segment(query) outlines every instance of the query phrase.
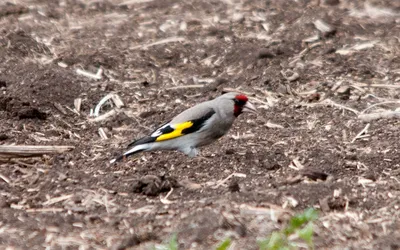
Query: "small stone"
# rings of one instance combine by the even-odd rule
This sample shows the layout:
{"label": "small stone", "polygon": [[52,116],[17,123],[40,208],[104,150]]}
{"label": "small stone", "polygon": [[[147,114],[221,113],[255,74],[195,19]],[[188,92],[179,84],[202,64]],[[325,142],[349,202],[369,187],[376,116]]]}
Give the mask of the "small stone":
{"label": "small stone", "polygon": [[265,49],[260,49],[257,53],[257,58],[262,59],[267,58],[271,58],[275,57],[275,55],[269,51],[270,50],[263,48]]}
{"label": "small stone", "polygon": [[302,171],[302,176],[306,177],[314,181],[320,180],[325,181],[329,175],[329,174],[319,171],[307,169],[306,169]]}
{"label": "small stone", "polygon": [[7,202],[5,197],[0,197],[0,208],[6,208],[10,206],[9,202]]}
{"label": "small stone", "polygon": [[323,4],[325,5],[334,6],[339,4],[341,2],[338,0],[323,0]]}
{"label": "small stone", "polygon": [[377,176],[372,172],[368,172],[370,173],[365,173],[367,174],[363,177],[370,180],[375,181],[377,180]]}
{"label": "small stone", "polygon": [[146,80],[140,83],[145,87],[147,87],[151,84]]}
{"label": "small stone", "polygon": [[18,118],[21,119],[33,119],[46,120],[47,118],[47,114],[43,112],[42,112],[36,108],[22,108],[18,113]]}
{"label": "small stone", "polygon": [[7,83],[5,81],[1,80],[0,81],[0,88],[6,88],[7,87]]}
{"label": "small stone", "polygon": [[240,187],[238,181],[234,179],[234,180],[231,181],[228,187],[229,191],[232,192],[238,192],[240,191]]}
{"label": "small stone", "polygon": [[228,155],[233,155],[235,152],[235,150],[233,149],[228,149],[224,152]]}
{"label": "small stone", "polygon": [[244,21],[244,15],[241,13],[234,13],[232,17],[232,21],[234,22],[238,22],[239,23],[243,21]]}

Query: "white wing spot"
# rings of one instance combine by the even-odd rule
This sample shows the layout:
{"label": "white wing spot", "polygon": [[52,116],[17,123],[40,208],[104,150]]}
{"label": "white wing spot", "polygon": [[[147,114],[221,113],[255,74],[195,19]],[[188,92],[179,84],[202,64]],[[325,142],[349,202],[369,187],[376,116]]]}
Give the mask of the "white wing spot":
{"label": "white wing spot", "polygon": [[170,124],[166,124],[164,125],[156,130],[156,131],[151,134],[151,137],[157,137],[161,135],[162,135],[162,131],[161,130],[166,127],[169,126],[170,126]]}

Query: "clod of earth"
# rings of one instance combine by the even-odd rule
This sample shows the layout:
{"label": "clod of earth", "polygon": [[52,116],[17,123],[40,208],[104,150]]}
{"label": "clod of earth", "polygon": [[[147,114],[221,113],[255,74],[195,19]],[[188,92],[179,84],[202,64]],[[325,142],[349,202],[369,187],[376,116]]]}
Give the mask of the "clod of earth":
{"label": "clod of earth", "polygon": [[46,120],[46,119],[48,115],[45,113],[40,111],[39,109],[31,107],[27,107],[20,110],[19,110],[18,114],[18,118],[21,119],[33,119]]}
{"label": "clod of earth", "polygon": [[131,183],[132,191],[135,193],[142,193],[149,196],[155,196],[160,194],[161,193],[169,191],[172,188],[176,188],[180,186],[175,178],[171,177],[159,176],[149,175],[147,175],[140,178],[141,179],[134,180],[132,184]]}

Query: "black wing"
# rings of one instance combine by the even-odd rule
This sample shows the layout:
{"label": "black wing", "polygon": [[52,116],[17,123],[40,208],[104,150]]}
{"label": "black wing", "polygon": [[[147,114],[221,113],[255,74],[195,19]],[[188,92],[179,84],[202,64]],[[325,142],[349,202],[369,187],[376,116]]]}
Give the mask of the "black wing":
{"label": "black wing", "polygon": [[185,135],[199,131],[205,124],[207,120],[211,118],[216,112],[213,110],[211,110],[202,117],[177,124],[166,123],[151,133],[151,135],[139,139],[129,144],[128,148],[139,145],[158,141],[162,141],[176,138]]}

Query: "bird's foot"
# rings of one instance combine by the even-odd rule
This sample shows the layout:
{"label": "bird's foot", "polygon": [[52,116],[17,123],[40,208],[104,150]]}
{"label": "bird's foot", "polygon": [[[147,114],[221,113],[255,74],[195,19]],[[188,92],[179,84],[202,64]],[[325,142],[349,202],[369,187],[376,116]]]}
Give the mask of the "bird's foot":
{"label": "bird's foot", "polygon": [[198,152],[198,150],[197,149],[193,147],[188,147],[190,148],[186,148],[182,150],[181,151],[187,155],[192,158],[196,156],[197,156]]}

